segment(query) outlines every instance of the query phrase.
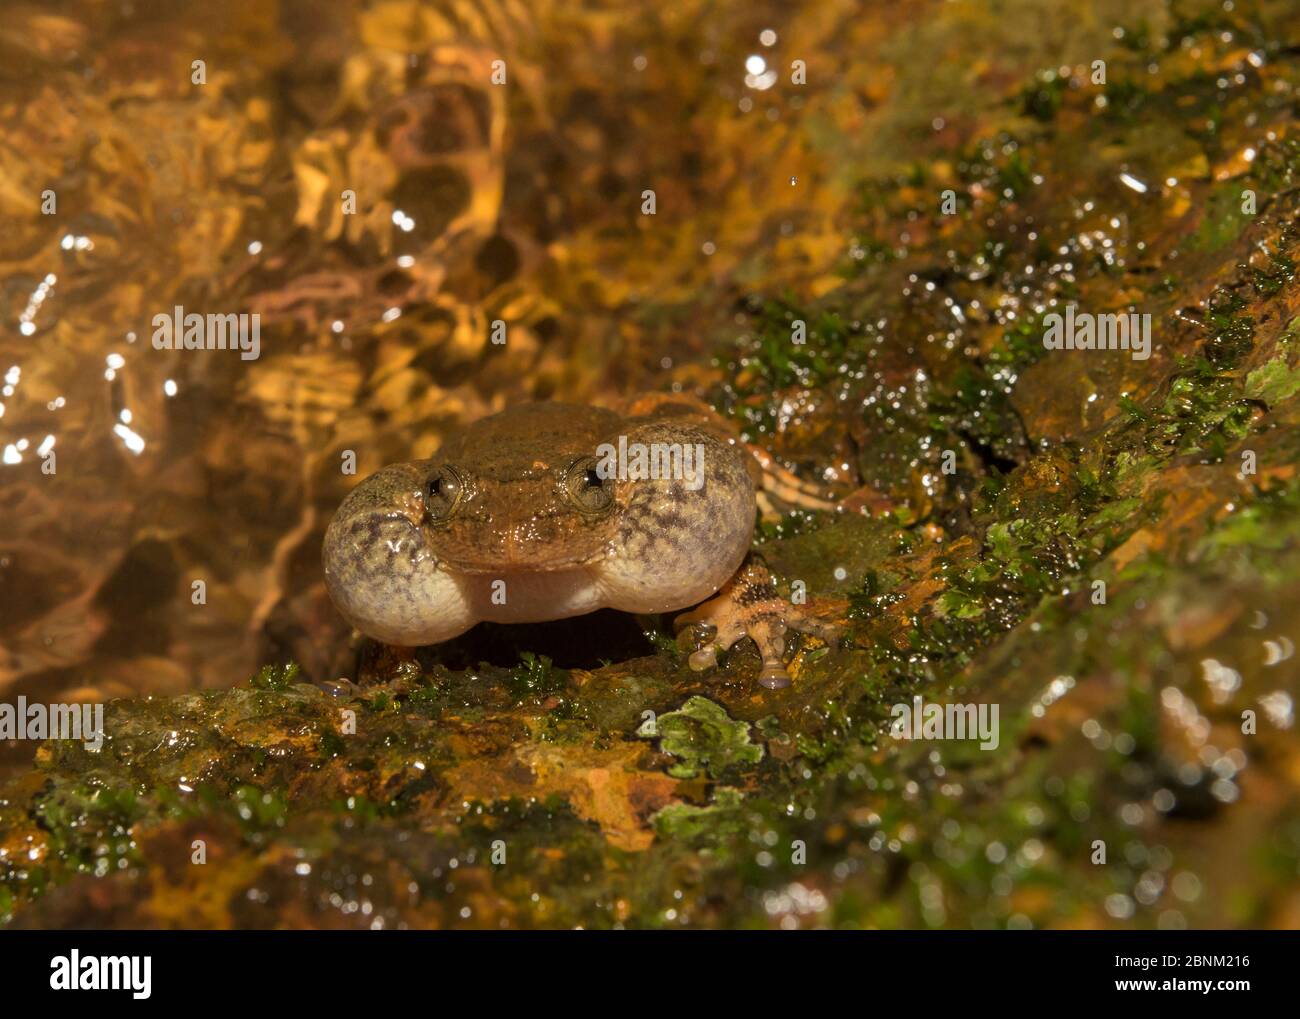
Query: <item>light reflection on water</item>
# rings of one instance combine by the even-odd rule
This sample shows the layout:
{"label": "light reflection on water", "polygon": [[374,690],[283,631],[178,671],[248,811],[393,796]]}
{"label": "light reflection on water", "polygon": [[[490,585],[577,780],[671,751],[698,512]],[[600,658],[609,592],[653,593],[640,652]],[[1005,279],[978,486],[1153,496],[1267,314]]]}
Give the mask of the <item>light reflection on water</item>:
{"label": "light reflection on water", "polygon": [[[429,454],[447,426],[523,398],[605,399],[663,382],[666,365],[698,362],[714,312],[709,294],[755,250],[768,217],[799,217],[814,245],[798,262],[777,260],[762,271],[771,284],[821,271],[840,243],[786,181],[816,181],[805,146],[789,145],[826,88],[771,89],[772,70],[847,10],[781,27],[778,9],[722,12],[705,39],[693,29],[630,16],[612,32],[545,6],[532,14],[487,4],[476,18],[447,3],[336,3],[73,4],[55,15],[19,10],[5,35],[3,205],[15,229],[0,244],[5,260],[0,347],[0,692],[88,698],[230,685],[267,660],[297,658],[312,677],[336,674],[348,640],[319,583],[318,550],[325,521],[353,480],[338,470],[342,450],[356,450],[361,476],[389,461]],[[260,314],[263,351],[255,362],[223,350],[155,350],[152,317],[178,305],[201,314]],[[648,231],[635,210],[647,180],[657,185],[665,230]],[[496,349],[485,342],[491,321],[509,321],[510,342]],[[670,318],[635,313],[650,296],[680,309]],[[509,88],[489,84],[495,59],[507,61]],[[843,184],[822,190],[829,210],[847,194]],[[688,118],[663,119],[661,108],[693,110]]]}

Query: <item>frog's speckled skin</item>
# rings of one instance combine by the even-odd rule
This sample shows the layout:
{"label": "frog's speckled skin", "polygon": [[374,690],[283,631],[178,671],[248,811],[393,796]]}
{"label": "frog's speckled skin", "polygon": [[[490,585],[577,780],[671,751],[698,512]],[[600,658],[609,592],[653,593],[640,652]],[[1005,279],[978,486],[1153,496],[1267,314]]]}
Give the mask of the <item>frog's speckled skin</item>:
{"label": "frog's speckled skin", "polygon": [[[481,621],[532,622],[564,618],[606,607],[637,613],[657,613],[688,607],[715,593],[737,571],[750,545],[755,519],[755,493],[747,449],[695,415],[666,408],[652,414],[625,418],[609,410],[559,404],[523,405],[479,421],[447,442],[434,459],[389,466],[362,482],[344,501],[326,532],[323,560],[329,592],[343,615],[360,630],[387,643],[409,647],[446,641]],[[704,484],[693,492],[682,480],[607,480],[608,505],[596,511],[579,505],[566,489],[566,474],[577,459],[594,456],[599,443],[617,444],[621,435],[630,443],[702,444]],[[453,466],[461,489],[454,510],[444,519],[432,519],[426,501],[443,497],[428,486]]]}

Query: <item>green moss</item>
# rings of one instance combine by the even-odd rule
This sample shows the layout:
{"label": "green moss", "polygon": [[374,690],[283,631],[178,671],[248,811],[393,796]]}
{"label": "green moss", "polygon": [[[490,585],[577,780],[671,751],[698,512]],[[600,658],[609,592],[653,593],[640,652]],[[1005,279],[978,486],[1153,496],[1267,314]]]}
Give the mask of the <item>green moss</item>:
{"label": "green moss", "polygon": [[77,872],[104,875],[139,861],[139,850],[131,836],[132,826],[150,813],[149,805],[131,788],[93,774],[82,780],[56,780],[34,803],[34,814],[52,834],[48,875],[57,879],[59,870],[65,868]]}
{"label": "green moss", "polygon": [[828,514],[796,509],[775,520],[760,519],[756,526],[754,541],[760,545],[773,541],[779,541],[814,532],[827,524]]}
{"label": "green moss", "polygon": [[509,673],[505,683],[516,701],[528,698],[545,698],[564,690],[568,682],[567,675],[561,670],[556,670],[550,658],[525,651],[520,654],[520,665]]}
{"label": "green moss", "polygon": [[746,830],[742,793],[737,789],[723,786],[715,790],[712,802],[703,808],[684,803],[673,804],[658,812],[654,819],[657,830],[662,836],[698,847],[709,845],[715,847],[744,834]]}
{"label": "green moss", "polygon": [[680,762],[669,767],[669,773],[679,778],[691,778],[704,774],[716,779],[734,770],[758,763],[763,757],[763,747],[751,742],[748,723],[732,720],[723,707],[704,697],[692,696],[679,709],[659,716],[657,723],[660,747],[664,752],[680,758]]}
{"label": "green moss", "polygon": [[1269,556],[1294,546],[1300,526],[1300,481],[1293,480],[1288,483],[1271,486],[1260,492],[1257,501],[1221,522],[1202,539],[1201,554],[1215,561],[1244,554],[1251,556],[1250,570],[1268,574],[1275,581],[1280,581],[1286,574],[1285,565],[1270,561]]}
{"label": "green moss", "polygon": [[1293,368],[1289,366],[1285,357],[1277,357],[1247,375],[1245,391],[1248,397],[1261,400],[1270,406],[1286,401],[1300,391],[1300,366]]}
{"label": "green moss", "polygon": [[[1200,452],[1211,462],[1221,462],[1228,448],[1247,434],[1251,412],[1239,381],[1204,358],[1181,361],[1181,371],[1172,376],[1160,397],[1143,405],[1129,399],[1119,401],[1131,420],[1143,426],[1139,433],[1148,451],[1164,456],[1172,454]],[[1232,358],[1240,357],[1243,351],[1239,350]]]}
{"label": "green moss", "polygon": [[256,689],[274,691],[281,691],[289,689],[293,684],[300,682],[300,667],[295,663],[290,663],[264,666],[250,681],[250,685]]}
{"label": "green moss", "polygon": [[249,831],[263,831],[284,826],[288,811],[288,807],[283,793],[270,790],[264,790],[252,785],[244,785],[236,789],[232,797],[236,812]]}
{"label": "green moss", "polygon": [[1213,191],[1206,204],[1204,216],[1198,229],[1191,239],[1191,247],[1196,250],[1217,251],[1236,241],[1247,224],[1253,219],[1253,215],[1243,211],[1243,184],[1232,182],[1220,186]]}
{"label": "green moss", "polygon": [[1300,184],[1300,139],[1293,137],[1284,137],[1265,142],[1260,148],[1258,155],[1251,167],[1250,179],[1258,185],[1261,200],[1265,201]]}
{"label": "green moss", "polygon": [[1069,83],[1055,72],[1043,72],[1029,85],[1022,90],[1020,99],[1023,112],[1028,116],[1044,122],[1049,122],[1054,119],[1060,108]]}

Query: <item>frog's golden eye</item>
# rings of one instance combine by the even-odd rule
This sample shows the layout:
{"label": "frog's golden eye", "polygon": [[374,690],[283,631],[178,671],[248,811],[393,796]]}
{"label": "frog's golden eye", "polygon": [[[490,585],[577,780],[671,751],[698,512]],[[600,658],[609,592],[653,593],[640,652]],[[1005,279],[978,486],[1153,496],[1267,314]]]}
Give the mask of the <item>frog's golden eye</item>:
{"label": "frog's golden eye", "polygon": [[568,468],[564,481],[564,489],[569,500],[583,513],[599,513],[609,508],[613,503],[613,485],[610,479],[603,478],[597,468],[600,461],[595,457],[585,457],[577,460]]}
{"label": "frog's golden eye", "polygon": [[448,519],[459,504],[464,488],[462,479],[458,471],[450,465],[442,465],[426,482],[424,493],[425,512],[434,523]]}

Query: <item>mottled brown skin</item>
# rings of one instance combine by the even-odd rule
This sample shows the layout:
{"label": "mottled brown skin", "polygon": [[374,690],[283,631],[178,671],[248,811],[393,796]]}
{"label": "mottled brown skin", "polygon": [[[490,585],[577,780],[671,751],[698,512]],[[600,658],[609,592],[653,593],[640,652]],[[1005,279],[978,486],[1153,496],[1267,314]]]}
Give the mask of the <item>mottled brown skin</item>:
{"label": "mottled brown skin", "polygon": [[[709,667],[717,650],[748,634],[757,638],[765,662],[760,682],[773,687],[789,682],[781,663],[782,634],[795,609],[778,598],[764,569],[752,563],[738,574],[750,546],[755,519],[755,478],[761,476],[746,447],[701,406],[669,397],[647,397],[633,403],[627,416],[606,409],[550,403],[523,405],[481,420],[450,439],[433,459],[388,466],[362,482],[345,499],[326,532],[323,557],[327,586],[338,609],[358,630],[387,643],[408,648],[449,640],[481,621],[532,622],[564,618],[607,607],[635,613],[661,613],[695,605],[729,584],[723,596],[700,609],[691,620],[717,629],[717,640],[692,657],[693,668]],[[703,484],[692,490],[691,478],[602,478],[595,469],[597,449],[604,442],[616,447],[621,436],[631,445],[662,443],[703,448]]]}

